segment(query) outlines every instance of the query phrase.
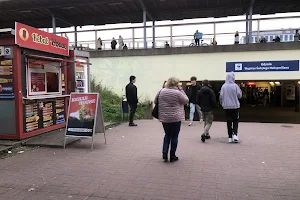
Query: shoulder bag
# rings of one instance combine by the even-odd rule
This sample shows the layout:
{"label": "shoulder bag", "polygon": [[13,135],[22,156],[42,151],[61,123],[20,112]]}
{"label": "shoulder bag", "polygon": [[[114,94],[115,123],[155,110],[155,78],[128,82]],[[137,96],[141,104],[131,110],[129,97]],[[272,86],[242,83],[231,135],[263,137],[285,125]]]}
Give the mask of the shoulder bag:
{"label": "shoulder bag", "polygon": [[157,97],[157,103],[156,103],[152,112],[152,116],[157,119],[159,119],[159,97],[161,90],[160,91]]}

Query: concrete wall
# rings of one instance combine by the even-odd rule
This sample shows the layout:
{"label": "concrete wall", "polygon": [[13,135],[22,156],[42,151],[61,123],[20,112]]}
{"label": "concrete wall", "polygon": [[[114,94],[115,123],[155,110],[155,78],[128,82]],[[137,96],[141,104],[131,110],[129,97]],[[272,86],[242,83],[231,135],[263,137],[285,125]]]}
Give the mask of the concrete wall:
{"label": "concrete wall", "polygon": [[[124,51],[108,52],[113,56],[103,57],[103,56],[96,58],[95,56],[104,52],[97,52],[91,53],[93,58],[91,58],[92,65],[91,72],[96,78],[100,82],[104,85],[111,88],[120,95],[125,93],[124,88],[127,83],[130,75],[135,75],[137,79],[138,94],[143,99],[147,99],[152,100],[157,92],[162,86],[163,82],[172,76],[178,77],[180,80],[185,81],[189,80],[191,76],[195,76],[200,80],[206,79],[213,80],[224,80],[226,76],[226,62],[245,61],[264,61],[287,60],[300,60],[300,47],[299,43],[273,44],[268,48],[281,49],[281,50],[243,51],[231,51],[227,52],[221,51],[201,53],[173,53],[167,54],[168,51],[179,51],[178,49],[146,50],[128,50],[129,54],[139,54],[137,55],[117,56]],[[271,81],[300,79],[300,71],[295,72],[248,72],[236,73],[236,80],[273,80]],[[254,44],[256,45],[216,46],[222,50],[229,48],[233,50],[237,48],[254,48],[262,47],[266,44]],[[202,48],[178,48],[185,52],[188,49],[194,49],[198,50],[216,47],[204,47]],[[153,51],[162,51],[160,55],[152,55]],[[282,50],[283,48],[287,48],[286,44],[289,44],[292,50]],[[140,55],[138,52],[142,54],[148,51],[149,55]],[[298,49],[294,49],[297,45]]]}

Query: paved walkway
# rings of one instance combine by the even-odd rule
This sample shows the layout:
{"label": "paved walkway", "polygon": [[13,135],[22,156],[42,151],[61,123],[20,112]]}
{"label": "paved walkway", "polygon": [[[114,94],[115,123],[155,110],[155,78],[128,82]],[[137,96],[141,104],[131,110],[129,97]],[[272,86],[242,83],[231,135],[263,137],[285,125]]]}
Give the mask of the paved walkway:
{"label": "paved walkway", "polygon": [[90,140],[86,140],[75,144],[65,150],[41,148],[32,150],[10,158],[0,160],[0,200],[102,200],[106,199],[139,200],[162,200],[166,199],[175,200],[202,200],[206,199],[237,200],[300,200],[300,125],[291,126],[276,124],[262,124],[240,123],[240,144],[228,144],[227,141],[224,123],[214,123],[211,132],[212,139],[203,144],[200,139],[203,128],[198,122],[193,127],[189,127],[184,123],[180,134],[178,151],[179,161],[174,163],[163,163],[161,157],[161,151],[163,132],[161,125],[156,121],[138,121],[139,127],[129,128],[126,124],[112,129],[107,132],[108,144],[104,144],[103,135],[98,135],[95,140],[95,151],[89,151]]}

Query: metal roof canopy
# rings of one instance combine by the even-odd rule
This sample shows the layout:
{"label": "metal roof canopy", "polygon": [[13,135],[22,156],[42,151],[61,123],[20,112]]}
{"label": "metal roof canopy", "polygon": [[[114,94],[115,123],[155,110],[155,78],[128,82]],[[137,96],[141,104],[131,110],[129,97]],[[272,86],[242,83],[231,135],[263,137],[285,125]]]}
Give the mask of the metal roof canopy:
{"label": "metal roof canopy", "polygon": [[[52,27],[52,16],[54,15],[56,19],[56,27],[64,27],[90,25],[98,25],[122,23],[139,23],[143,22],[143,9],[146,9],[148,14],[148,20],[153,20],[157,21],[166,20],[177,20],[197,18],[216,17],[236,16],[245,14],[246,10],[250,6],[251,0],[17,0],[0,0],[0,28],[13,28],[16,21],[38,28],[48,28]],[[268,14],[292,12],[300,12],[300,0],[256,0],[253,6],[253,14]]]}

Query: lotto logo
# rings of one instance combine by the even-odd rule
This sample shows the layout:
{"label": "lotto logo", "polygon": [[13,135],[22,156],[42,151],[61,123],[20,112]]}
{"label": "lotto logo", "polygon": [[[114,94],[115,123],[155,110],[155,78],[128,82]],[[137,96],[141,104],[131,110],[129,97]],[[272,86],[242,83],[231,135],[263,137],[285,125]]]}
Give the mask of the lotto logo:
{"label": "lotto logo", "polygon": [[242,63],[236,63],[235,66],[235,71],[242,71],[243,70],[243,66]]}

